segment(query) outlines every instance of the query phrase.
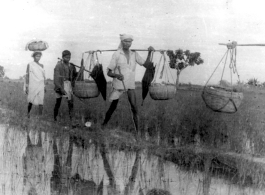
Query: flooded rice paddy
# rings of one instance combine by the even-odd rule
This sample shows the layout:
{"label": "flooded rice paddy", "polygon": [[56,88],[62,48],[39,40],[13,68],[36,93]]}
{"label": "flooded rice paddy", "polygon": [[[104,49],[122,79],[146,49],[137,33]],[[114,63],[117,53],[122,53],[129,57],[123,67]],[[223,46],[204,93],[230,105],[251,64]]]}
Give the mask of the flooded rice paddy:
{"label": "flooded rice paddy", "polygon": [[8,125],[0,125],[0,176],[0,194],[5,195],[102,195],[116,195],[120,194],[141,195],[200,195],[204,194],[223,195],[264,194],[264,192],[250,188],[243,188],[232,184],[225,180],[213,178],[205,186],[204,173],[199,171],[195,172],[186,171],[182,170],[176,165],[171,162],[166,161],[156,156],[147,155],[145,151],[139,151],[131,152],[114,150],[102,145],[100,146],[95,145],[92,141],[85,146],[77,139],[68,135],[63,135],[59,137],[53,138],[51,134],[32,130],[28,132],[8,127]]}

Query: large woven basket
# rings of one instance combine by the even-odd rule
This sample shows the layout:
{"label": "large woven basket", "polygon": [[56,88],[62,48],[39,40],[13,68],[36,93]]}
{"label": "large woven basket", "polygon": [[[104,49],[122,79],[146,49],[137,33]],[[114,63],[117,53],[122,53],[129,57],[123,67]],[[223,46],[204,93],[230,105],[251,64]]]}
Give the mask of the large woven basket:
{"label": "large woven basket", "polygon": [[243,93],[241,92],[235,92],[230,89],[229,90],[221,87],[217,87],[216,86],[212,87],[205,87],[205,88],[202,93],[202,97],[207,107],[208,107],[214,111],[218,112],[233,113],[237,112],[238,109],[243,99]]}
{"label": "large woven basket", "polygon": [[89,98],[93,98],[98,97],[100,93],[99,91],[96,83],[92,81],[76,81],[73,90],[74,95],[80,98],[86,99]]}
{"label": "large woven basket", "polygon": [[47,49],[48,48],[48,44],[46,42],[42,41],[33,41],[29,43],[28,43],[26,47],[26,50],[33,51],[43,51]]}
{"label": "large woven basket", "polygon": [[172,84],[168,84],[152,83],[149,87],[149,93],[151,98],[155,100],[166,100],[174,98],[174,97],[176,93],[176,86]]}

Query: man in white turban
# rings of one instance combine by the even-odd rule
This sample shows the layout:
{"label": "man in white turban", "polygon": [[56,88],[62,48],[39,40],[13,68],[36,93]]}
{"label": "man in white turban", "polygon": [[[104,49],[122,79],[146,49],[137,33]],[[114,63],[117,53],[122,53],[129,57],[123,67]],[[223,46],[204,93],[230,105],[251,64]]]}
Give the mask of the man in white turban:
{"label": "man in white turban", "polygon": [[[138,131],[138,111],[136,99],[135,88],[135,71],[137,63],[142,66],[146,61],[135,51],[130,50],[131,44],[132,46],[133,36],[126,34],[121,34],[120,39],[121,41],[117,51],[113,55],[110,63],[108,67],[108,76],[113,78],[112,86],[113,88],[110,97],[111,104],[109,109],[106,114],[105,119],[102,125],[105,126],[110,119],[113,113],[117,107],[120,96],[125,92],[127,92],[133,115],[133,118],[136,130]],[[151,45],[147,50],[155,50]],[[126,86],[123,86],[123,82],[124,84]]]}
{"label": "man in white turban", "polygon": [[132,35],[124,34],[120,34],[120,39],[121,41],[118,47],[118,49],[122,49],[123,48],[122,43],[122,41],[126,40],[130,40],[133,41],[133,36]]}

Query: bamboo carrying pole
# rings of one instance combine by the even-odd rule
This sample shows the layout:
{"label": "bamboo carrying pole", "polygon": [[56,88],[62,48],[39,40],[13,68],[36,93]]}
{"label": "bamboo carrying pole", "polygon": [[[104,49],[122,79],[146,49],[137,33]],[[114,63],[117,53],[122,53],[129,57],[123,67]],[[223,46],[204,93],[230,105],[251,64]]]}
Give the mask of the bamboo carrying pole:
{"label": "bamboo carrying pole", "polygon": [[[109,50],[98,50],[90,51],[86,51],[83,53],[96,52],[106,52],[113,51],[111,52],[119,50],[117,49],[111,49]],[[133,51],[148,51],[150,50],[144,49],[130,49]],[[158,52],[165,51],[167,50],[163,50],[159,49],[161,50],[154,50],[154,52]]]}
{"label": "bamboo carrying pole", "polygon": [[[76,67],[81,68],[81,66],[78,66],[74,64],[71,64]],[[89,73],[90,73],[92,72],[85,69],[83,70]],[[58,60],[63,60],[60,58],[58,58]]]}
{"label": "bamboo carrying pole", "polygon": [[[265,46],[265,44],[236,44],[236,46]],[[219,45],[224,45],[229,46],[227,45],[232,45],[232,43],[219,43]]]}

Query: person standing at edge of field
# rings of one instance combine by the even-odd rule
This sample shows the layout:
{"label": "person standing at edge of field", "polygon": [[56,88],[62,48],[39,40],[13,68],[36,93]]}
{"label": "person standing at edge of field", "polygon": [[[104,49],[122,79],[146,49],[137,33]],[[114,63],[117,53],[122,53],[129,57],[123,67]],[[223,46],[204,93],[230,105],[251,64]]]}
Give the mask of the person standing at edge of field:
{"label": "person standing at edge of field", "polygon": [[74,87],[74,83],[78,73],[77,73],[76,69],[74,65],[70,63],[71,55],[70,51],[66,50],[65,49],[62,53],[62,60],[58,62],[54,70],[54,83],[55,87],[54,89],[56,93],[56,101],[54,109],[54,121],[57,121],[57,117],[61,103],[62,99],[62,97],[66,97],[68,101],[69,114],[70,120],[72,120],[73,114],[73,97],[72,88]]}
{"label": "person standing at edge of field", "polygon": [[[138,131],[138,111],[136,98],[135,87],[135,75],[136,63],[142,66],[146,61],[135,51],[131,51],[130,49],[133,39],[133,35],[121,34],[120,39],[121,41],[117,51],[113,55],[110,63],[108,67],[108,71],[107,75],[113,78],[112,86],[113,88],[109,99],[111,104],[105,116],[104,122],[103,122],[102,126],[105,127],[117,107],[119,100],[120,96],[125,92],[124,87],[122,81],[124,82],[125,87],[127,91],[128,97],[133,115],[133,118],[136,130]],[[151,45],[147,50],[155,50]],[[120,73],[118,67],[120,68],[121,74]]]}
{"label": "person standing at edge of field", "polygon": [[33,104],[34,105],[38,105],[39,107],[39,115],[42,115],[43,111],[44,93],[46,92],[45,85],[45,73],[44,66],[41,64],[39,62],[42,56],[42,53],[37,51],[32,54],[34,61],[28,64],[26,72],[25,85],[25,93],[27,94],[28,108],[28,118],[30,118],[30,112]]}

